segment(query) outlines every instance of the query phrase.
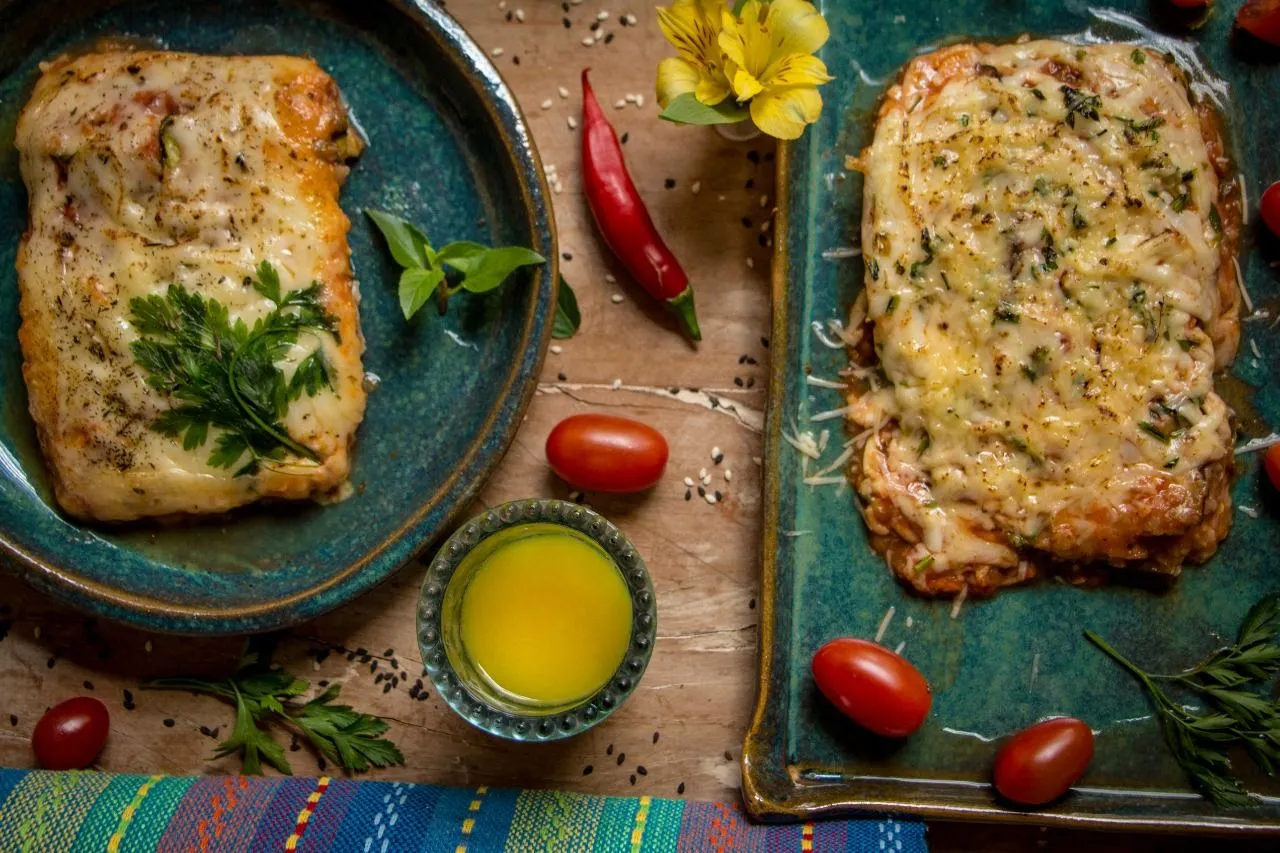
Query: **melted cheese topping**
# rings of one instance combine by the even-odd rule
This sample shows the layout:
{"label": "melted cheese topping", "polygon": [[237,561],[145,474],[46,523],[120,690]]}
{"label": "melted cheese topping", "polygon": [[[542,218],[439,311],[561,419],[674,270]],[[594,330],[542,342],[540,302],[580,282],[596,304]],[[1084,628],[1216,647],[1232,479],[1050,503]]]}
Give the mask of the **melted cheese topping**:
{"label": "melted cheese topping", "polygon": [[[1071,522],[1106,523],[1142,497],[1193,481],[1205,466],[1231,456],[1230,410],[1213,390],[1214,342],[1205,330],[1218,319],[1221,222],[1215,209],[1219,187],[1199,119],[1177,70],[1157,56],[1132,45],[1089,46],[1038,41],[990,48],[959,45],[917,60],[885,102],[873,142],[857,164],[865,174],[863,240],[867,269],[865,305],[884,382],[856,398],[852,416],[859,428],[878,427],[876,471],[863,470],[864,484],[887,493],[920,547],[911,554],[918,572],[941,573],[972,565],[1017,566],[1020,549],[1042,547],[1055,525]],[[1097,533],[1086,523],[1078,531],[1086,538]]]}
{"label": "melted cheese topping", "polygon": [[[357,151],[336,86],[312,61],[289,57],[213,57],[149,52],[93,54],[48,65],[18,123],[17,144],[30,199],[31,223],[19,256],[25,369],[32,410],[63,507],[73,514],[115,521],[149,515],[222,511],[264,496],[307,497],[334,490],[348,477],[348,450],[365,405],[355,283],[350,274],[346,219],[336,202],[346,156]],[[317,346],[325,349],[336,389],[292,402],[283,422],[292,437],[320,455],[320,465],[287,463],[248,477],[207,464],[214,439],[193,450],[150,428],[157,415],[175,403],[146,384],[129,348],[139,337],[130,320],[129,300],[164,292],[172,282],[217,301],[249,326],[274,307],[247,284],[261,260],[275,265],[286,291],[323,282],[325,307],[338,319],[338,335],[302,334],[282,365],[286,378]]]}

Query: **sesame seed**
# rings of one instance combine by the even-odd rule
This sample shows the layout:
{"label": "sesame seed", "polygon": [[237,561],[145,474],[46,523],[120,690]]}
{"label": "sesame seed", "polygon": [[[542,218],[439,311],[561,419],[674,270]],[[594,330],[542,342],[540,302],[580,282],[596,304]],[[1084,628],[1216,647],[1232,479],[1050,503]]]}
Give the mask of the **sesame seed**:
{"label": "sesame seed", "polygon": [[506,0],[499,0],[498,6],[497,6],[500,11],[506,9],[507,5]]}
{"label": "sesame seed", "polygon": [[716,505],[718,498],[713,494],[707,494],[703,496],[705,500],[709,505]]}
{"label": "sesame seed", "polygon": [[551,99],[545,99],[541,104],[541,110],[549,110],[553,107],[553,103]]}
{"label": "sesame seed", "polygon": [[766,208],[768,201],[768,195],[762,194],[759,198],[758,204],[761,209]]}
{"label": "sesame seed", "polygon": [[577,129],[577,121],[573,116],[569,116],[566,120],[568,128],[571,130]]}
{"label": "sesame seed", "polygon": [[749,257],[746,260],[746,264],[748,268],[754,268],[754,260]]}
{"label": "sesame seed", "polygon": [[41,630],[40,626],[35,626],[33,630],[33,637],[38,640],[41,636]]}
{"label": "sesame seed", "polygon": [[611,295],[611,301],[615,304],[619,304],[623,302],[625,298],[620,294],[616,293]]}
{"label": "sesame seed", "polygon": [[599,21],[606,21],[609,17],[609,11],[602,10],[597,13],[596,19]]}
{"label": "sesame seed", "polygon": [[622,386],[622,380],[619,378],[615,378],[611,384],[612,390],[619,390]]}
{"label": "sesame seed", "polygon": [[628,13],[624,16],[624,20],[628,26],[635,26],[638,22],[637,17],[633,14]]}
{"label": "sesame seed", "polygon": [[591,36],[583,38],[581,42],[584,46],[589,47],[593,46],[595,43],[595,38]]}
{"label": "sesame seed", "polygon": [[712,478],[710,474],[705,474],[701,479],[702,485],[710,485]]}
{"label": "sesame seed", "polygon": [[706,478],[708,474],[706,467],[700,469],[698,476],[701,479]]}
{"label": "sesame seed", "polygon": [[645,103],[645,96],[642,94],[637,94],[636,96],[635,105],[638,107],[643,107]]}
{"label": "sesame seed", "polygon": [[713,460],[717,462],[724,457],[719,446],[714,446],[710,452],[710,456]]}
{"label": "sesame seed", "polygon": [[685,476],[683,483],[688,487],[692,487],[695,485],[693,480],[691,477]]}
{"label": "sesame seed", "polygon": [[562,86],[557,89],[559,97],[566,100],[569,96],[569,90]]}
{"label": "sesame seed", "polygon": [[723,473],[723,477],[726,482],[732,481],[732,470],[726,468]]}
{"label": "sesame seed", "polygon": [[549,350],[552,354],[559,355],[562,351],[562,347],[559,345],[551,345]]}
{"label": "sesame seed", "polygon": [[627,101],[620,99],[614,103],[615,109],[624,109],[627,105]]}
{"label": "sesame seed", "polygon": [[627,93],[624,98],[625,102],[630,104],[635,102],[636,96],[634,93]]}
{"label": "sesame seed", "polygon": [[604,274],[604,280],[608,283],[613,284],[611,283],[616,283],[616,277],[609,273]]}
{"label": "sesame seed", "polygon": [[696,195],[700,192],[701,186],[700,181],[695,180],[691,186],[691,193]]}
{"label": "sesame seed", "polygon": [[144,644],[144,648],[145,652],[150,653],[153,651],[153,644],[151,640],[147,640]]}
{"label": "sesame seed", "polygon": [[515,17],[517,21],[523,23],[525,20],[525,14],[523,9],[517,8],[515,11]]}
{"label": "sesame seed", "polygon": [[505,49],[501,47],[496,47],[491,50],[491,55],[495,57],[499,57],[503,55]]}
{"label": "sesame seed", "polygon": [[569,0],[570,5],[576,6],[581,4],[584,0]]}

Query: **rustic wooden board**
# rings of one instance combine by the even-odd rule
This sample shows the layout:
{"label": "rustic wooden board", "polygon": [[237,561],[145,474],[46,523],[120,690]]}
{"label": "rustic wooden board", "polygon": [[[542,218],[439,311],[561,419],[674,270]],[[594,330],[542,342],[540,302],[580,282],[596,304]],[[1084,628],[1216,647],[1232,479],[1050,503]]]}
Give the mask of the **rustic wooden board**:
{"label": "rustic wooden board", "polygon": [[[601,7],[526,0],[523,24],[515,19],[516,2],[453,0],[448,8],[488,51],[524,106],[545,164],[554,164],[563,190],[553,196],[563,252],[562,271],[579,296],[582,331],[549,356],[525,424],[475,509],[518,498],[570,494],[545,466],[542,446],[551,427],[566,415],[589,410],[613,411],[646,421],[666,434],[672,456],[664,481],[643,497],[586,496],[585,501],[625,529],[651,568],[659,602],[658,641],[650,668],[636,693],[605,725],[567,743],[515,745],[493,739],[463,724],[430,690],[417,691],[423,673],[414,637],[414,609],[424,567],[416,562],[360,600],[279,636],[276,659],[303,676],[342,685],[344,700],[388,718],[408,764],[374,774],[378,778],[443,784],[554,787],[592,793],[721,799],[738,798],[740,746],[754,699],[761,436],[769,322],[767,228],[773,203],[773,143],[728,143],[710,129],[679,128],[657,120],[652,71],[668,50],[648,5],[612,9],[600,28],[614,36],[608,44],[581,45]],[[90,693],[104,699],[112,713],[112,736],[98,767],[115,772],[231,773],[239,767],[233,760],[209,761],[215,736],[226,736],[231,709],[209,698],[137,690],[147,677],[230,671],[244,643],[237,639],[191,639],[149,634],[87,619],[32,592],[10,575],[0,577],[0,765],[31,766],[29,735],[43,709],[74,694]],[[578,134],[566,121],[579,115],[578,73],[587,64],[606,113],[626,139],[632,173],[654,217],[695,284],[705,341],[695,349],[614,265],[593,230],[577,174]],[[945,826],[931,831],[934,850],[1074,849],[1081,836],[1067,832]],[[686,503],[684,481],[705,467],[725,499],[712,507],[695,495]],[[1090,836],[1098,851],[1132,849],[1132,836]],[[305,748],[288,754],[297,774],[320,770]],[[631,92],[644,95],[644,106],[612,107]],[[720,467],[710,461],[713,446],[726,454]],[[639,20],[633,28],[618,20],[629,11]]]}

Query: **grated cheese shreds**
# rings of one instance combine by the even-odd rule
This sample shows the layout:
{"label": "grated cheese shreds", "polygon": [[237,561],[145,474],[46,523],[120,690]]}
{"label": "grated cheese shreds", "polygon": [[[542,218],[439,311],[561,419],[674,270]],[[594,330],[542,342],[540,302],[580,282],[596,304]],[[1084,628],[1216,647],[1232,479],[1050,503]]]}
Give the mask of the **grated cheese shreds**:
{"label": "grated cheese shreds", "polygon": [[855,448],[852,446],[846,446],[842,453],[829,465],[818,472],[813,476],[821,477],[829,474],[841,468],[853,455]]}
{"label": "grated cheese shreds", "polygon": [[1253,339],[1249,339],[1249,344],[1252,351],[1255,357],[1259,359],[1263,359],[1263,355],[1259,348],[1257,344]]}
{"label": "grated cheese shreds", "polygon": [[814,486],[837,485],[843,485],[848,481],[842,476],[838,477],[834,476],[805,476],[802,481],[805,485]]}
{"label": "grated cheese shreds", "polygon": [[901,655],[906,646],[906,640],[902,640],[897,645],[894,650],[895,654]]}
{"label": "grated cheese shreds", "polygon": [[1235,455],[1239,456],[1263,450],[1275,445],[1280,444],[1280,434],[1275,434],[1262,438],[1258,438],[1252,439],[1239,447],[1235,451]]}
{"label": "grated cheese shreds", "polygon": [[804,456],[817,461],[821,455],[821,451],[811,432],[798,433],[792,437],[784,429],[781,435],[784,440]]}
{"label": "grated cheese shreds", "polygon": [[852,412],[854,407],[850,406],[846,406],[838,409],[830,410],[818,413],[810,417],[810,422],[820,422],[840,418],[844,418]]}
{"label": "grated cheese shreds", "polygon": [[1246,286],[1238,260],[1233,257],[1232,262],[1237,283],[1240,292],[1247,311],[1251,314],[1254,312],[1254,304],[1250,294]]}
{"label": "grated cheese shreds", "polygon": [[968,594],[968,585],[963,585],[960,591],[953,600],[950,615],[953,620],[957,618],[966,599]]}
{"label": "grated cheese shreds", "polygon": [[1241,199],[1240,204],[1242,219],[1242,226],[1249,226],[1249,210],[1247,189],[1243,173],[1237,175],[1237,181],[1239,186]]}
{"label": "grated cheese shreds", "polygon": [[783,531],[783,535],[790,538],[797,538],[808,535],[812,535],[812,530],[790,530],[788,531]]}
{"label": "grated cheese shreds", "polygon": [[806,384],[816,387],[835,390],[846,390],[848,385],[812,375],[806,375]]}
{"label": "grated cheese shreds", "polygon": [[1250,517],[1255,519],[1259,517],[1259,511],[1253,507],[1241,503],[1238,508],[1241,512]]}
{"label": "grated cheese shreds", "polygon": [[875,643],[881,643],[896,612],[896,607],[891,605],[884,614],[880,622],[874,638]]}

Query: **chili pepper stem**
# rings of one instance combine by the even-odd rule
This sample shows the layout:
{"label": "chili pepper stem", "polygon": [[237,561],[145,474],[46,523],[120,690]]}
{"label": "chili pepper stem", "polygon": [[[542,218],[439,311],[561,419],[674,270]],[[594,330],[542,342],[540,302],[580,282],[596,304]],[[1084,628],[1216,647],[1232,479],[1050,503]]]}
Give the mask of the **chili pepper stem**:
{"label": "chili pepper stem", "polygon": [[686,287],[681,293],[674,297],[665,300],[667,307],[677,316],[684,330],[694,342],[701,341],[700,327],[697,319],[694,300],[693,287]]}

